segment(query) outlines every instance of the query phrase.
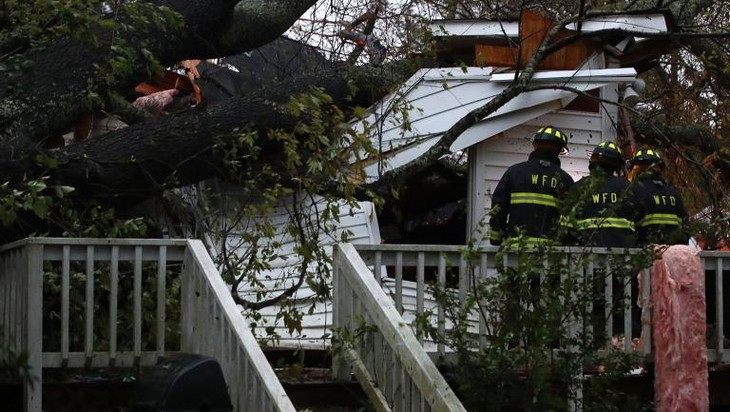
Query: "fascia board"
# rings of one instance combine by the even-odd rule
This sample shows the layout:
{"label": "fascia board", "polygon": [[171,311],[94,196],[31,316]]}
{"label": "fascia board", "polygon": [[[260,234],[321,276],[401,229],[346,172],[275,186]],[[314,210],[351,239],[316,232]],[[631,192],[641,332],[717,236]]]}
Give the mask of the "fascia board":
{"label": "fascia board", "polygon": [[[450,147],[452,152],[465,149],[503,131],[549,112],[558,110],[566,106],[579,95],[572,91],[561,89],[544,89],[523,93],[517,96],[480,122],[460,135]],[[583,92],[607,86],[608,82],[601,83],[591,82],[571,82],[564,85]],[[474,131],[470,129],[477,127]]]}
{"label": "fascia board", "polygon": [[488,80],[494,71],[494,67],[478,67],[469,66],[465,67],[435,68],[423,71],[420,78],[424,81],[439,81],[451,79],[466,80],[479,80],[484,81]]}
{"label": "fascia board", "polygon": [[492,137],[507,130],[525,123],[544,114],[559,110],[563,107],[563,102],[559,99],[551,101],[506,115],[484,120],[469,128],[458,137],[450,147],[451,152],[455,152],[467,148]]}
{"label": "fascia board", "polygon": [[[561,82],[577,81],[616,82],[629,82],[634,80],[637,74],[635,68],[612,68],[608,69],[591,69],[569,70],[560,70],[536,72],[530,82],[550,82],[554,83]],[[510,82],[514,82],[514,72],[496,73],[491,76],[490,81],[502,83]]]}
{"label": "fascia board", "polygon": [[[512,99],[486,118],[495,117],[518,111],[525,108],[537,106],[552,100],[563,100],[569,97],[569,101],[578,95],[572,91],[563,89],[551,88],[549,84],[540,84],[545,89],[534,90],[522,93]],[[584,92],[604,86],[610,82],[569,82],[565,83],[555,83],[552,85],[569,87],[578,91]]]}
{"label": "fascia board", "polygon": [[501,21],[497,21],[458,19],[460,20],[443,20],[430,23],[428,27],[434,36],[443,37],[460,37],[464,36],[479,37],[494,37],[519,38],[519,22],[514,21],[510,22]]}
{"label": "fascia board", "polygon": [[[428,27],[436,37],[478,37],[501,38],[519,38],[519,21],[497,21],[460,19],[458,20],[444,20],[431,22]],[[668,26],[665,15],[658,13],[641,15],[615,15],[589,18],[581,23],[581,32],[594,32],[615,29],[624,30],[641,33],[668,33]],[[577,31],[577,26],[575,22],[565,25],[566,29]]]}

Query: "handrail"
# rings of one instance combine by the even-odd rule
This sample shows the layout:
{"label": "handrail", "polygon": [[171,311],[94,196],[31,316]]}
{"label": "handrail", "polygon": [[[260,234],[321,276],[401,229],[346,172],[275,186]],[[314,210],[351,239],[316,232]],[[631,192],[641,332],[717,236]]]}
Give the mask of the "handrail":
{"label": "handrail", "polygon": [[[470,291],[474,280],[495,275],[497,262],[508,266],[515,264],[514,256],[508,254],[498,257],[499,248],[492,246],[483,247],[475,251],[480,257],[471,263],[466,261],[463,246],[443,245],[356,245],[355,247],[362,258],[373,271],[375,277],[385,290],[389,291],[401,313],[408,319],[423,314],[426,309],[436,309],[438,318],[437,327],[442,334],[446,328],[444,309],[436,305],[425,287],[424,273],[428,272],[433,274],[437,283],[442,287],[446,287],[447,277],[451,278],[449,283],[456,287],[462,301]],[[608,267],[608,258],[613,255],[624,256],[624,250],[619,255],[606,248],[595,248],[588,251],[584,248],[568,247],[559,247],[555,250],[567,258],[580,256],[584,258],[589,252],[593,260],[586,268],[578,268],[586,279],[590,279],[602,269],[605,273],[606,300],[611,301],[613,295],[622,294],[624,303],[636,298],[627,283],[621,291],[613,291],[613,275]],[[485,318],[474,313],[470,320],[470,332],[481,335],[480,344],[483,348],[487,341],[483,336],[486,329]],[[651,335],[648,331],[648,326],[644,325],[642,344],[642,348],[633,348],[631,339],[624,339],[624,350],[640,349],[647,355],[651,350]],[[610,307],[606,306],[606,336],[613,336],[613,316]],[[650,276],[643,276],[642,290],[644,294],[641,301],[648,301]],[[623,330],[631,330],[631,311],[625,310],[623,316]],[[415,281],[404,281],[404,271],[409,269],[417,274]],[[441,357],[445,354],[446,349],[443,343],[437,343],[436,350]],[[386,267],[394,268],[392,273],[386,273]],[[407,296],[406,292],[415,293],[415,297]],[[645,311],[646,322],[651,314]],[[638,253],[638,250],[632,250],[627,253]],[[415,302],[404,302],[409,298]],[[430,344],[421,340],[424,345]]]}
{"label": "handrail", "polygon": [[198,240],[188,240],[185,262],[187,276],[183,278],[182,292],[183,304],[182,334],[184,351],[212,356],[220,362],[227,381],[231,387],[237,387],[237,392],[232,395],[234,411],[271,411],[294,412],[295,409],[236,305],[231,295],[230,290],[220,275],[202,242]]}
{"label": "handrail", "polygon": [[[498,248],[491,246],[479,248],[480,258],[474,269],[469,272],[463,256],[464,246],[440,245],[381,244],[377,245],[354,245],[360,256],[372,270],[375,278],[390,295],[403,316],[408,320],[424,312],[424,308],[437,310],[439,318],[438,327],[442,332],[448,323],[443,322],[443,312],[430,298],[422,277],[424,272],[435,272],[436,280],[443,286],[446,273],[455,274],[459,279],[450,283],[458,285],[460,295],[467,293],[470,277],[493,274]],[[730,349],[725,338],[724,290],[723,286],[724,272],[730,268],[724,261],[730,260],[730,251],[700,251],[700,257],[707,279],[709,292],[707,296],[708,316],[712,316],[711,329],[708,335],[708,362],[723,362],[730,358]],[[602,248],[559,247],[566,254],[591,254],[596,258],[583,271],[584,276],[592,277],[599,268],[605,267],[606,258],[610,256],[623,256],[625,252],[638,254],[639,250],[618,251]],[[624,339],[624,350],[639,350],[645,355],[651,354],[650,305],[644,304],[641,338],[641,347],[635,347],[630,339]],[[610,273],[606,278],[605,286],[606,299],[623,294],[623,301],[635,299],[628,284],[621,290],[613,290]],[[651,273],[649,269],[645,269],[641,278],[642,302],[649,303]],[[621,324],[625,330],[631,329],[630,311],[625,311]],[[613,336],[612,315],[607,312],[606,336]],[[476,332],[484,333],[484,325],[480,324],[481,318],[475,316],[472,325]],[[446,351],[442,343],[435,348],[440,356]],[[403,277],[409,270],[416,273],[415,279]]]}
{"label": "handrail", "polygon": [[[378,395],[370,399],[381,399],[386,405],[379,405],[380,410],[447,411],[466,411],[463,406],[418,341],[409,326],[392,304],[390,299],[379,286],[353,246],[349,244],[337,244],[334,249],[333,312],[335,330],[355,330],[362,327],[367,331],[362,342],[345,349],[344,356],[351,356],[350,365],[355,365],[359,381],[367,391]],[[341,379],[346,379],[350,368],[340,358],[340,363],[334,363],[335,374]],[[358,316],[362,317],[363,325],[359,324]]]}
{"label": "handrail", "polygon": [[[236,410],[279,411],[294,412],[294,408],[251,332],[247,327],[223,281],[201,242],[197,240],[171,239],[86,239],[31,238],[0,246],[0,319],[3,329],[3,344],[17,352],[27,352],[33,375],[41,382],[44,367],[99,367],[152,366],[161,358],[180,350],[214,356],[221,364]],[[60,307],[45,309],[57,311],[60,319],[57,325],[59,341],[50,342],[43,329],[44,293],[50,293],[50,286],[44,291],[44,281],[55,281],[60,294]],[[168,338],[168,329],[178,327],[170,322],[166,306],[175,290],[171,284],[176,278],[182,282],[181,317],[182,341]],[[25,389],[25,411],[40,411],[42,391],[39,383],[34,390]],[[84,310],[75,310],[71,306],[72,283],[81,290],[84,302]],[[108,300],[108,316],[101,317],[96,312],[101,300]],[[121,348],[122,329],[127,318],[127,336],[131,331],[132,339]],[[121,294],[122,283],[131,287],[131,293]],[[71,338],[78,334],[84,337],[80,342]],[[72,328],[79,323],[83,326],[71,334]],[[107,328],[99,327],[99,322],[107,321]],[[152,321],[142,315],[154,313]],[[101,343],[98,338],[99,332],[106,336]],[[122,312],[131,305],[131,313]],[[151,287],[157,292],[150,297]]]}

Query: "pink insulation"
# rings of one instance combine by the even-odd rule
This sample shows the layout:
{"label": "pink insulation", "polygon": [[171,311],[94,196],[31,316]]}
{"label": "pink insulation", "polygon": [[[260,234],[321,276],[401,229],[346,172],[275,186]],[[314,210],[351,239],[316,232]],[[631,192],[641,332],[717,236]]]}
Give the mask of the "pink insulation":
{"label": "pink insulation", "polygon": [[667,248],[660,259],[653,263],[651,282],[652,329],[655,353],[655,394],[658,412],[689,412],[709,411],[708,376],[706,338],[706,320],[704,286],[704,274],[698,252],[692,248],[684,245],[674,245]]}

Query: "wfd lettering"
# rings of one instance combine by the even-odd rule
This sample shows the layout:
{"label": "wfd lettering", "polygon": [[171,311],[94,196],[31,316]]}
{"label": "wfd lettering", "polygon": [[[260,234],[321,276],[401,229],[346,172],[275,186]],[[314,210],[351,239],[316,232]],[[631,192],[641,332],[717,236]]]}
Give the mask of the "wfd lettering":
{"label": "wfd lettering", "polygon": [[618,201],[618,194],[616,193],[612,193],[604,192],[602,193],[594,193],[591,195],[593,200],[594,204],[599,203],[617,203]]}
{"label": "wfd lettering", "polygon": [[550,187],[557,188],[558,184],[558,179],[555,177],[551,177],[547,175],[532,174],[531,176],[533,185],[540,185],[544,187],[549,183]]}
{"label": "wfd lettering", "polygon": [[673,206],[676,205],[676,200],[675,196],[658,195],[654,195],[653,198],[656,205],[665,205],[669,204]]}

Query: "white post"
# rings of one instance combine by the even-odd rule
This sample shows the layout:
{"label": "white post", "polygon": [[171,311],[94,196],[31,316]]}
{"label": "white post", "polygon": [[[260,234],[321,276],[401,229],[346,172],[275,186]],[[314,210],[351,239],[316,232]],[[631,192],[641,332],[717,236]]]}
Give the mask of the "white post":
{"label": "white post", "polygon": [[41,412],[42,404],[42,340],[43,336],[42,323],[43,304],[42,300],[43,286],[43,245],[26,245],[27,257],[27,276],[26,303],[25,307],[27,312],[25,330],[25,349],[28,354],[28,365],[35,380],[33,386],[26,384],[24,390],[24,396],[25,410],[31,412]]}

